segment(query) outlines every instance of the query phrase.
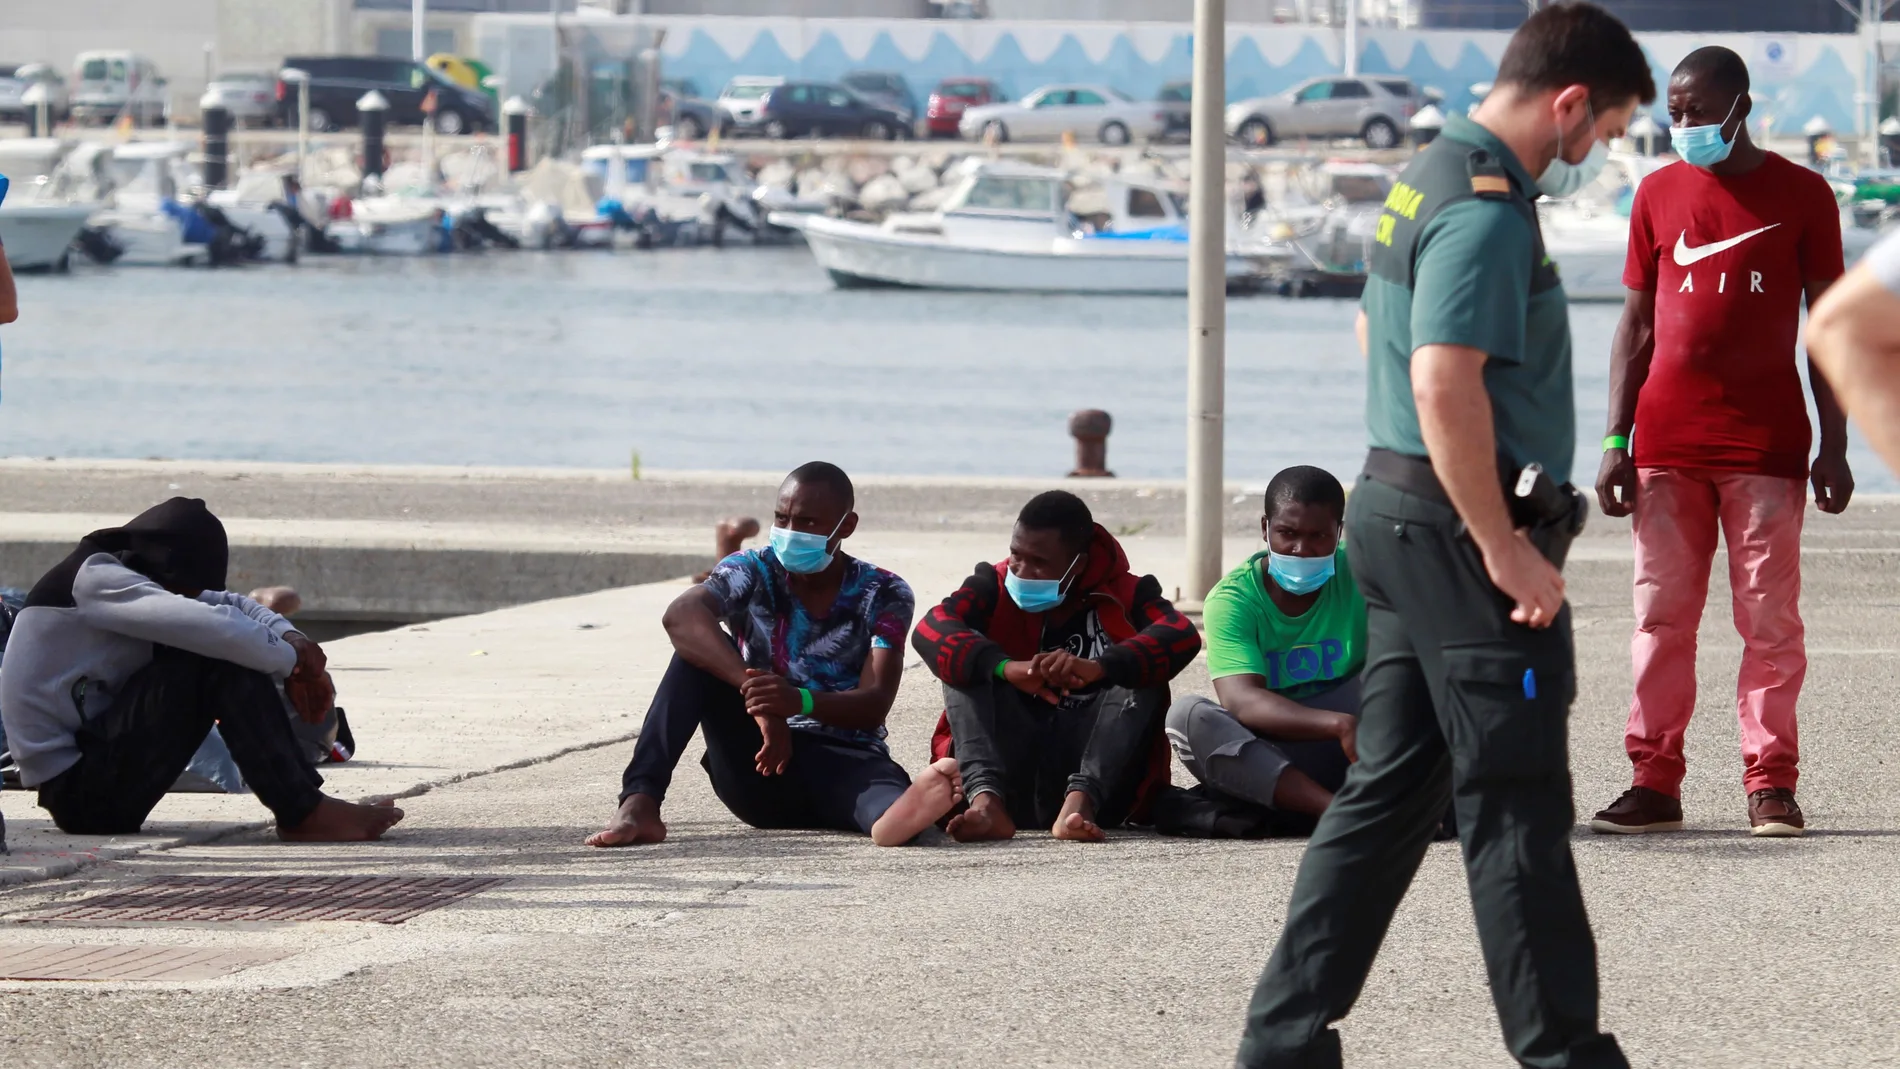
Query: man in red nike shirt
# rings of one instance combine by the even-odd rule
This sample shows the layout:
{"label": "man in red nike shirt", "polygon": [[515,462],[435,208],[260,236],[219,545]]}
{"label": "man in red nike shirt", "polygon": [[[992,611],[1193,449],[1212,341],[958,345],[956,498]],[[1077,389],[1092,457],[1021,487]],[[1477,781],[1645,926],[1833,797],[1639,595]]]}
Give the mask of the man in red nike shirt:
{"label": "man in red nike shirt", "polygon": [[1632,641],[1633,697],[1625,735],[1635,785],[1590,822],[1599,833],[1680,830],[1684,735],[1695,704],[1695,644],[1718,534],[1727,542],[1735,624],[1744,641],[1738,701],[1750,826],[1756,835],[1799,835],[1805,823],[1794,796],[1797,777],[1796,701],[1806,668],[1803,625],[1798,610],[1800,545],[1807,480],[1822,512],[1840,513],[1852,495],[1844,416],[1822,375],[1809,374],[1821,428],[1818,454],[1810,467],[1811,432],[1795,358],[1801,301],[1813,302],[1843,271],[1839,213],[1831,187],[1820,175],[1755,145],[1747,132],[1749,75],[1740,57],[1724,47],[1704,47],[1689,54],[1674,71],[1667,93],[1674,147],[1683,160],[1645,178],[1635,195],[1624,281],[1630,293],[1613,343],[1608,435],[1597,490],[1608,516],[1634,515],[1636,629]]}

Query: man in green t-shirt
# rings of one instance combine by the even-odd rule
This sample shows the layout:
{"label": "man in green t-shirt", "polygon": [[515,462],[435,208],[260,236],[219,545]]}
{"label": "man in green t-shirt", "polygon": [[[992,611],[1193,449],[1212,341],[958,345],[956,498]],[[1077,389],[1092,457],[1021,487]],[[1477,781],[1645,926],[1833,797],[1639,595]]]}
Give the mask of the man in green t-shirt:
{"label": "man in green t-shirt", "polygon": [[1206,597],[1204,611],[1207,663],[1219,704],[1194,695],[1175,702],[1166,720],[1167,736],[1180,760],[1206,787],[1223,794],[1286,812],[1317,816],[1329,805],[1355,755],[1360,673],[1365,660],[1366,605],[1355,585],[1341,537],[1346,496],[1338,479],[1320,468],[1300,465],[1278,473],[1267,486],[1261,526],[1268,547],[1228,574]]}

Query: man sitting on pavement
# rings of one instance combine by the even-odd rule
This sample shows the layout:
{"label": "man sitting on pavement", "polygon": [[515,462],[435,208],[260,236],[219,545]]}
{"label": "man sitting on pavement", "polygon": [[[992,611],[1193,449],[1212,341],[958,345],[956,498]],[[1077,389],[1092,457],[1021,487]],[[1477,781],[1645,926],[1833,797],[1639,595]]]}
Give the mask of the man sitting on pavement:
{"label": "man sitting on pavement", "polygon": [[878,845],[902,845],[944,816],[961,797],[954,761],[936,762],[915,783],[887,753],[885,722],[900,685],[903,640],[913,618],[913,594],[900,577],[839,551],[858,526],[852,483],[836,465],[814,461],[791,472],[779,489],[769,547],[732,554],[670,605],[663,621],[676,652],[653,699],[623,779],[619,810],[610,826],[586,839],[589,846],[608,847],[661,842],[668,831],[659,813],[673,772],[697,728],[705,736],[705,766],[716,795],[737,818],[756,828],[828,829],[868,833]]}
{"label": "man sitting on pavement", "polygon": [[1356,755],[1355,744],[1367,626],[1366,605],[1355,585],[1341,537],[1346,494],[1336,478],[1320,468],[1299,465],[1278,473],[1267,486],[1261,528],[1268,546],[1224,577],[1206,597],[1203,622],[1208,648],[1207,665],[1219,704],[1198,696],[1183,697],[1168,711],[1166,733],[1183,764],[1210,790],[1283,812],[1316,816],[1327,808]]}
{"label": "man sitting on pavement", "polygon": [[935,757],[954,749],[970,807],[949,822],[946,830],[959,841],[1011,838],[1020,824],[1048,826],[1059,839],[1094,841],[1138,811],[1146,788],[1165,782],[1168,755],[1159,735],[1168,701],[1167,683],[1195,658],[1201,642],[1194,626],[1165,600],[1155,577],[1132,575],[1124,550],[1074,494],[1052,490],[1031,499],[1018,516],[1006,561],[980,565],[960,589],[928,613],[913,635],[913,645],[943,683],[948,707],[932,746]]}
{"label": "man sitting on pavement", "polygon": [[322,780],[301,752],[285,710],[286,700],[305,721],[320,721],[334,704],[324,653],[288,621],[244,596],[224,590],[229,550],[224,528],[202,501],[179,497],[149,509],[122,527],[94,531],[33,587],[13,626],[0,683],[0,714],[25,787],[39,790],[39,803],[68,834],[135,834],[217,723],[244,780],[276,817],[279,838],[300,841],[358,841],[378,838],[404,816],[394,806],[350,804],[320,792]]}

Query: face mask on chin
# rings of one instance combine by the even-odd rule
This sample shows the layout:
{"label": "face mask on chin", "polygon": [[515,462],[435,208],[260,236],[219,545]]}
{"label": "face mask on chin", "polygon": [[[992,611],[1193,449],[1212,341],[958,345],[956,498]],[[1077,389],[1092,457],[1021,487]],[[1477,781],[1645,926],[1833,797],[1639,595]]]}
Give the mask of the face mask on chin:
{"label": "face mask on chin", "polygon": [[1595,120],[1593,106],[1586,100],[1586,119],[1580,132],[1571,137],[1572,142],[1578,137],[1591,137],[1592,143],[1590,151],[1581,163],[1571,164],[1564,159],[1565,133],[1560,125],[1557,129],[1558,141],[1557,154],[1537,181],[1538,188],[1544,195],[1554,198],[1563,198],[1574,194],[1594,182],[1608,163],[1607,147],[1595,135]]}

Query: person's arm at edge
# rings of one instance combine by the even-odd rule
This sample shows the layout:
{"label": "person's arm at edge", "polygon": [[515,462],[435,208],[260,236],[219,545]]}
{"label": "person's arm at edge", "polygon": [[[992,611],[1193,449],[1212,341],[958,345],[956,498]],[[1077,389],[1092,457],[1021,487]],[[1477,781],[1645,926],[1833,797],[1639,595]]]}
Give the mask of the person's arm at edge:
{"label": "person's arm at edge", "polygon": [[1137,688],[1160,686],[1171,680],[1193,662],[1202,647],[1201,635],[1192,622],[1163,597],[1159,581],[1152,575],[1137,580],[1130,616],[1139,629],[1136,634],[1107,648],[1098,660],[1108,681],[1118,686]]}
{"label": "person's arm at edge", "polygon": [[703,586],[694,586],[674,599],[663,614],[662,623],[676,652],[687,662],[712,674],[735,688],[742,687],[746,679],[746,665],[720,626],[721,606],[714,594]]}
{"label": "person's arm at edge", "polygon": [[903,650],[892,647],[873,647],[867,659],[857,687],[849,691],[833,692],[813,692],[812,717],[829,726],[860,731],[873,731],[885,722],[896,698],[903,668]]}
{"label": "person's arm at edge", "polygon": [[1900,473],[1900,296],[1889,290],[1864,261],[1850,270],[1813,305],[1806,333],[1811,362],[1827,381],[1830,397],[1852,417],[1878,455],[1895,471]]}
{"label": "person's arm at edge", "polygon": [[19,311],[16,284],[3,245],[0,245],[0,325],[17,321]]}
{"label": "person's arm at edge", "polygon": [[1354,325],[1354,331],[1361,355],[1363,360],[1369,358],[1369,319],[1362,306],[1357,313]]}
{"label": "person's arm at edge", "polygon": [[[1639,394],[1650,372],[1654,350],[1655,291],[1630,289],[1612,339],[1608,416],[1605,435],[1628,438],[1633,430]],[[1633,513],[1636,490],[1635,469],[1629,448],[1605,448],[1596,487],[1599,506],[1606,516],[1619,517]],[[1614,491],[1623,490],[1620,501]]]}

